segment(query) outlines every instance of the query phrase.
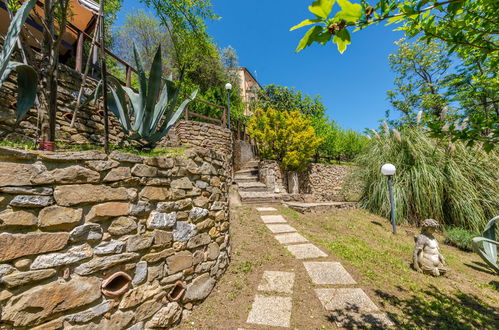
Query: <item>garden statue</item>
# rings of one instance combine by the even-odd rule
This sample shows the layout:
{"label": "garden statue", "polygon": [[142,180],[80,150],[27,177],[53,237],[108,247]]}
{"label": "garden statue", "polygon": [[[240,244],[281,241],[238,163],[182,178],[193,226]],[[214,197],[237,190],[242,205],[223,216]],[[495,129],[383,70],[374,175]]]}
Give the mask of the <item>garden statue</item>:
{"label": "garden statue", "polygon": [[437,221],[432,219],[427,219],[423,221],[421,234],[415,237],[416,247],[415,245],[413,257],[414,267],[418,272],[421,272],[435,276],[443,275],[448,270],[445,266],[445,259],[439,250],[439,246],[437,241],[433,234],[439,225]]}

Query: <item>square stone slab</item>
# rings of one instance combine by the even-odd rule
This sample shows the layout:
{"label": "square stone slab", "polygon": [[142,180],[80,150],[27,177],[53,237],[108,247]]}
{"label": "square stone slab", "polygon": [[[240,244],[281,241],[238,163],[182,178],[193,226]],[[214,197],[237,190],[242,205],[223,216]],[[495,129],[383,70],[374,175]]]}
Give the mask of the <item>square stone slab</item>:
{"label": "square stone slab", "polygon": [[343,285],[356,284],[356,282],[351,276],[343,267],[339,262],[304,262],[305,267],[314,284],[330,284]]}
{"label": "square stone slab", "polygon": [[256,295],[250,312],[247,321],[247,323],[257,324],[280,327],[290,327],[290,321],[292,305],[292,297],[286,297],[266,296]]}
{"label": "square stone slab", "polygon": [[296,232],[296,229],[286,224],[267,224],[267,226],[272,233],[276,234],[281,233]]}
{"label": "square stone slab", "polygon": [[329,311],[348,313],[361,313],[365,312],[378,311],[378,308],[365,293],[361,288],[338,288],[336,289],[315,289],[315,291],[324,308]]}
{"label": "square stone slab", "polygon": [[278,210],[272,207],[256,207],[257,211],[262,212],[273,212]]}
{"label": "square stone slab", "polygon": [[283,234],[275,235],[275,237],[281,244],[285,244],[300,243],[308,242],[308,240],[298,233],[287,233]]}
{"label": "square stone slab", "polygon": [[260,217],[262,219],[264,223],[268,224],[273,223],[287,223],[287,221],[281,216],[283,215],[264,215]]}
{"label": "square stone slab", "polygon": [[266,271],[265,271],[263,275],[262,279],[258,288],[259,291],[267,291],[283,293],[287,293],[291,294],[294,282],[295,274],[292,272],[267,271]]}
{"label": "square stone slab", "polygon": [[314,245],[312,244],[301,244],[297,245],[290,245],[285,247],[298,259],[307,259],[323,257],[327,257],[327,254],[322,251]]}
{"label": "square stone slab", "polygon": [[384,329],[389,328],[394,326],[394,324],[386,314],[382,313],[378,314],[372,313],[367,313],[363,314],[355,313],[333,312],[330,317],[334,320],[337,326],[341,328],[356,329],[364,329],[369,328]]}

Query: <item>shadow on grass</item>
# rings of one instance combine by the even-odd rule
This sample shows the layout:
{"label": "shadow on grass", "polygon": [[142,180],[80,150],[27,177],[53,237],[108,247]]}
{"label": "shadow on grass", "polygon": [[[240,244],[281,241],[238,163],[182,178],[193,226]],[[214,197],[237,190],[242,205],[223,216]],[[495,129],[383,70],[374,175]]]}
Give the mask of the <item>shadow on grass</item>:
{"label": "shadow on grass", "polygon": [[464,265],[475,270],[485,273],[493,275],[496,275],[496,273],[491,270],[486,264],[479,262],[473,261],[473,264],[475,265],[467,264],[465,263]]}
{"label": "shadow on grass", "polygon": [[[476,328],[483,329],[494,328],[494,324],[497,324],[499,315],[497,309],[481,300],[478,296],[457,292],[453,294],[448,294],[441,292],[436,286],[430,286],[429,289],[420,291],[408,298],[401,298],[385,292],[381,290],[374,291],[382,300],[383,307],[391,306],[401,311],[401,314],[387,313],[397,328],[411,329],[415,328],[432,329],[465,329]],[[408,291],[398,286],[399,291]]]}
{"label": "shadow on grass", "polygon": [[339,327],[343,328],[352,329],[363,329],[367,328],[374,329],[384,329],[389,328],[391,324],[389,322],[382,312],[380,311],[372,313],[362,313],[357,305],[348,303],[344,310],[331,312],[331,313],[327,318],[328,322],[336,323]]}
{"label": "shadow on grass", "polygon": [[371,221],[371,223],[380,227],[384,227],[383,226],[380,222],[375,221]]}

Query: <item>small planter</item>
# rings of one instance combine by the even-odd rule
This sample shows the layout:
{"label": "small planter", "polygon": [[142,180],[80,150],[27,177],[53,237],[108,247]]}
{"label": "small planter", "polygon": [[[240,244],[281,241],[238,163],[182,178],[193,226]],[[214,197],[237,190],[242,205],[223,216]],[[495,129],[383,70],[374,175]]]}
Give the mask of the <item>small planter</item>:
{"label": "small planter", "polygon": [[73,118],[73,113],[67,112],[63,114],[63,118],[68,121],[71,122]]}
{"label": "small planter", "polygon": [[39,145],[40,150],[45,151],[55,151],[55,142],[47,141],[41,141],[40,140]]}
{"label": "small planter", "polygon": [[184,283],[180,281],[177,281],[175,285],[170,291],[167,296],[168,300],[172,302],[176,302],[177,301],[181,298],[184,293],[186,289],[186,287]]}
{"label": "small planter", "polygon": [[112,297],[116,297],[122,295],[127,291],[132,280],[130,276],[123,272],[117,272],[109,277],[103,281],[102,286],[102,293],[106,296]]}
{"label": "small planter", "polygon": [[299,181],[298,172],[292,171],[291,171],[287,173],[288,183],[288,192],[291,194],[299,194]]}

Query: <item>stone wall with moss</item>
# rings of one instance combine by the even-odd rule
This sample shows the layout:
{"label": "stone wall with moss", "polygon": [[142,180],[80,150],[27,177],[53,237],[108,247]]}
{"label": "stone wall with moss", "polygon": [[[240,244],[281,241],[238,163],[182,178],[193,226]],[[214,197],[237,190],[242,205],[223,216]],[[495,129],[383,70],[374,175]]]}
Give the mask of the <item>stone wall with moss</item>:
{"label": "stone wall with moss", "polygon": [[47,153],[0,147],[0,328],[60,329],[76,327],[80,329],[137,329],[172,326],[207,297],[228,265],[230,251],[228,193],[228,177],[225,157],[205,149],[190,149],[178,153],[151,158],[117,152],[107,155],[99,151]]}

